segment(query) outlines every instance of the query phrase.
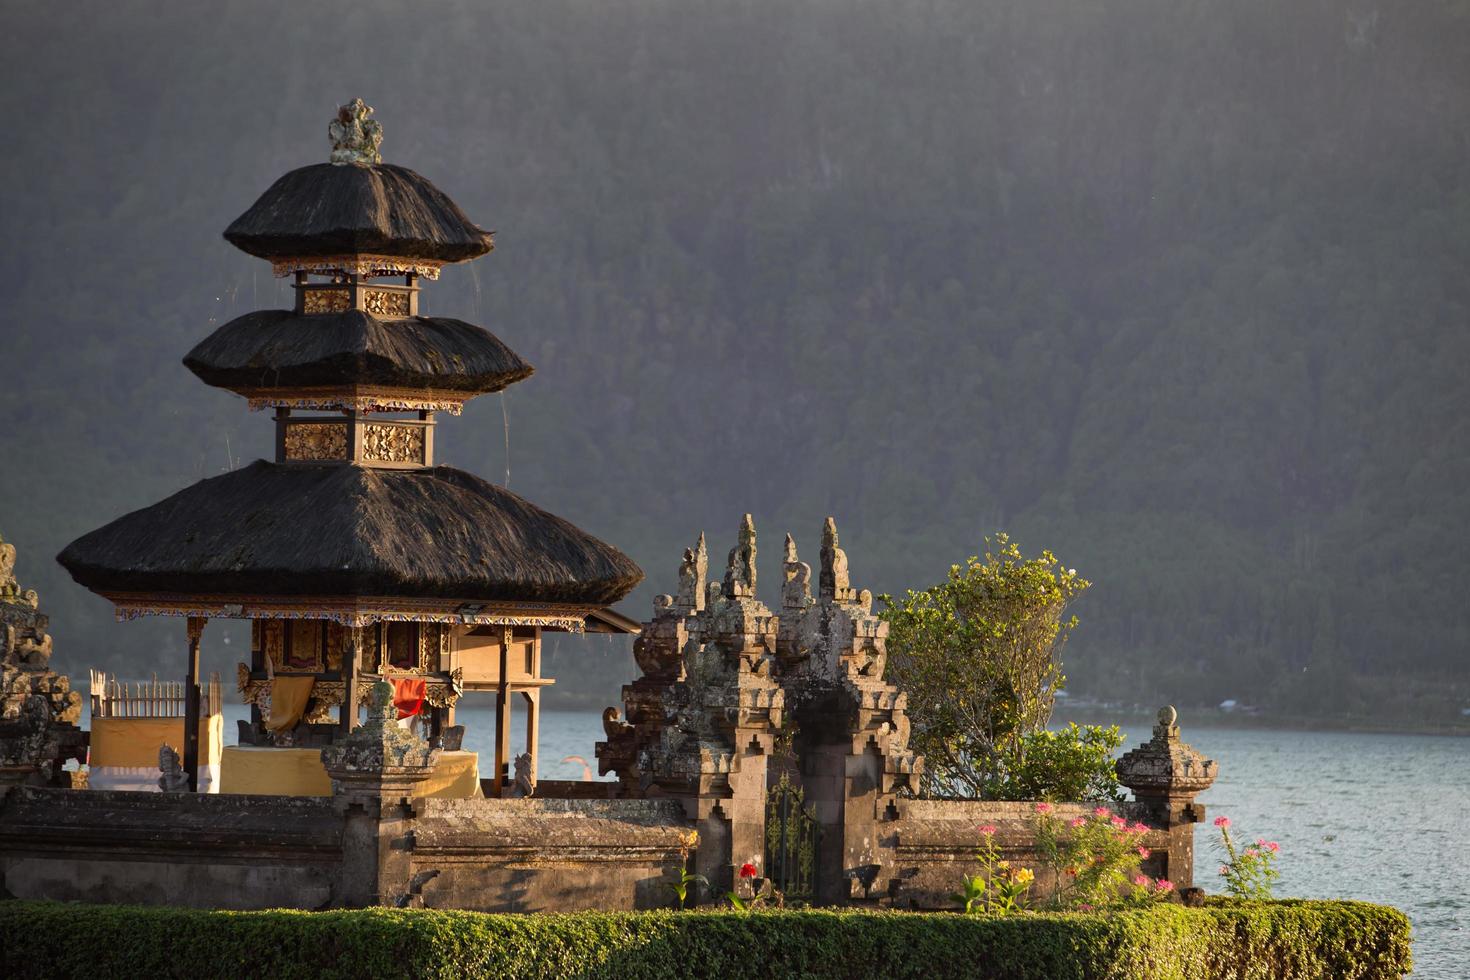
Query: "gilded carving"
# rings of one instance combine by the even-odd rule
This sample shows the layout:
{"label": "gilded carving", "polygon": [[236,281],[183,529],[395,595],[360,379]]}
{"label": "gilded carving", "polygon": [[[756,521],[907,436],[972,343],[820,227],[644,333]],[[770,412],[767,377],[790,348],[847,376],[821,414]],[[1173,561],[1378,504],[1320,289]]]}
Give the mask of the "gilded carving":
{"label": "gilded carving", "polygon": [[351,291],[347,289],[323,289],[314,288],[303,290],[302,302],[304,314],[325,314],[345,312],[352,308],[352,298]]}
{"label": "gilded carving", "polygon": [[342,669],[344,648],[346,643],[346,630],[341,624],[334,622],[327,622],[327,643],[325,657],[327,669],[336,671]]}
{"label": "gilded carving", "polygon": [[378,316],[407,317],[410,312],[410,297],[408,293],[395,290],[367,289],[364,293],[364,308],[368,313]]}
{"label": "gilded carving", "polygon": [[287,425],[285,435],[285,458],[291,460],[345,460],[347,456],[347,431],[345,423],[296,423]]}
{"label": "gilded carving", "polygon": [[263,623],[262,630],[262,649],[264,656],[276,669],[284,666],[284,642],[285,622],[280,620],[271,620]]}
{"label": "gilded carving", "polygon": [[420,463],[424,462],[424,431],[422,427],[372,423],[363,428],[363,458],[368,461],[389,462]]}

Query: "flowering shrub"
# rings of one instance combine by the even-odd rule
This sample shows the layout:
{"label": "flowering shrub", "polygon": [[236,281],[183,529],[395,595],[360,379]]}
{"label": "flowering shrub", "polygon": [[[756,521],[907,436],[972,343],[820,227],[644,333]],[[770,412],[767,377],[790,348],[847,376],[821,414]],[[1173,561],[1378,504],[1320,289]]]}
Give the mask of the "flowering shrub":
{"label": "flowering shrub", "polygon": [[709,885],[708,879],[701,875],[690,872],[687,867],[690,851],[698,844],[699,836],[697,831],[691,831],[683,840],[680,849],[681,864],[673,873],[672,878],[663,882],[674,894],[677,901],[676,908],[683,909],[686,904],[690,885],[697,884]]}
{"label": "flowering shrub", "polygon": [[1168,898],[1174,889],[1172,883],[1162,879],[1156,881],[1139,872],[1141,861],[1149,856],[1149,850],[1141,844],[1148,829],[1143,823],[1131,823],[1107,808],[1099,806],[1088,815],[1065,821],[1056,816],[1050,803],[1038,803],[1036,807],[1035,825],[1038,848],[1056,876],[1057,889],[1052,899],[1053,907],[1087,910],[1123,903],[1138,904]]}
{"label": "flowering shrub", "polygon": [[982,842],[976,854],[981,866],[980,874],[963,876],[963,891],[951,897],[962,904],[965,914],[982,913],[1004,915],[1019,911],[1025,906],[1025,898],[1034,879],[1034,872],[1028,868],[1012,866],[1011,861],[1000,859],[1000,852],[995,842],[996,827],[989,825],[979,827]]}
{"label": "flowering shrub", "polygon": [[[726,897],[732,907],[740,911],[746,911],[763,906],[768,899],[780,896],[774,890],[769,879],[762,878],[756,865],[746,862],[739,869],[736,884],[736,889],[727,893]],[[783,903],[778,900],[778,908]]]}
{"label": "flowering shrub", "polygon": [[1277,842],[1258,838],[1253,846],[1239,847],[1230,832],[1231,822],[1228,817],[1220,816],[1213,823],[1220,830],[1221,840],[1217,846],[1228,859],[1220,867],[1218,872],[1225,881],[1226,891],[1233,896],[1245,899],[1266,900],[1271,898],[1274,885],[1280,874],[1274,864],[1281,847]]}

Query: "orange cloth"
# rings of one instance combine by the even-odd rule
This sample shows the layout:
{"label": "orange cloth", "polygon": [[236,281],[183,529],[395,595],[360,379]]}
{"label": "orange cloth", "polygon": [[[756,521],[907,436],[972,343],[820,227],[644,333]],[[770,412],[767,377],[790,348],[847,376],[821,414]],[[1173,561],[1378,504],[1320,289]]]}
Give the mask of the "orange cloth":
{"label": "orange cloth", "polygon": [[271,704],[269,716],[265,723],[267,729],[273,732],[292,729],[304,715],[315,681],[314,677],[276,674],[271,681]]}
{"label": "orange cloth", "polygon": [[399,720],[417,715],[421,711],[426,694],[426,681],[419,678],[394,678],[394,703],[398,710]]}

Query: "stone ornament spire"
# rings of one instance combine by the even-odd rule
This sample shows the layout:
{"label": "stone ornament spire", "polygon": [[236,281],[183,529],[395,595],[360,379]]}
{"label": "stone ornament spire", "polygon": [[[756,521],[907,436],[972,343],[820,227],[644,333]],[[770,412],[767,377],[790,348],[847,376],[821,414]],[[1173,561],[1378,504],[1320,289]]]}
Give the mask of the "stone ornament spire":
{"label": "stone ornament spire", "polygon": [[782,611],[804,609],[813,603],[810,585],[812,571],[810,565],[799,560],[796,544],[792,535],[787,533],[785,543],[784,566],[784,578],[782,596]]}
{"label": "stone ornament spire", "polygon": [[1212,785],[1218,774],[1217,762],[1204,757],[1190,746],[1182,742],[1175,707],[1167,706],[1159,711],[1152,739],[1123,755],[1115,764],[1120,784],[1133,790],[1139,801],[1172,810],[1188,805],[1194,798]]}
{"label": "stone ornament spire", "polygon": [[708,559],[705,536],[701,531],[695,548],[685,550],[678,574],[679,585],[674,605],[684,613],[701,611],[705,608]]}
{"label": "stone ornament spire", "polygon": [[824,522],[821,554],[821,568],[819,586],[822,601],[850,602],[855,596],[850,584],[847,555],[839,546],[839,540],[834,518],[828,516]]}
{"label": "stone ornament spire", "polygon": [[726,598],[754,597],[756,593],[757,578],[756,557],[756,531],[751,514],[745,514],[739,532],[738,543],[729,553],[723,593]]}
{"label": "stone ornament spire", "polygon": [[379,150],[383,137],[381,124],[370,117],[375,110],[361,99],[357,98],[339,107],[336,118],[329,124],[329,138],[332,144],[330,162],[335,165],[348,165],[370,166],[382,163]]}

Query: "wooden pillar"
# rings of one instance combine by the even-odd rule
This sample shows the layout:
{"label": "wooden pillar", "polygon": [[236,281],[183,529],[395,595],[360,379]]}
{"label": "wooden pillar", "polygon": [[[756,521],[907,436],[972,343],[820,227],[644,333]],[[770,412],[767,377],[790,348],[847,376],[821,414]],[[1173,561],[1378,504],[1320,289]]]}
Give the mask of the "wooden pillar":
{"label": "wooden pillar", "polygon": [[187,674],[185,688],[185,703],[183,767],[187,775],[189,792],[198,792],[200,704],[201,694],[199,686],[200,664],[200,642],[207,619],[193,616],[187,618],[188,653]]}
{"label": "wooden pillar", "polygon": [[533,786],[536,784],[539,765],[539,710],[540,688],[533,688],[521,692],[525,701],[526,713],[526,750],[531,760],[530,778]]}
{"label": "wooden pillar", "polygon": [[499,660],[499,674],[496,692],[496,729],[493,792],[496,797],[502,796],[509,761],[511,709],[509,694],[509,652],[513,637],[513,629],[505,626],[502,631]]}
{"label": "wooden pillar", "polygon": [[342,652],[343,703],[340,708],[339,729],[344,736],[355,728],[358,720],[359,686],[358,676],[360,672],[362,654],[365,644],[366,627],[352,626],[346,628],[344,637],[346,648]]}

